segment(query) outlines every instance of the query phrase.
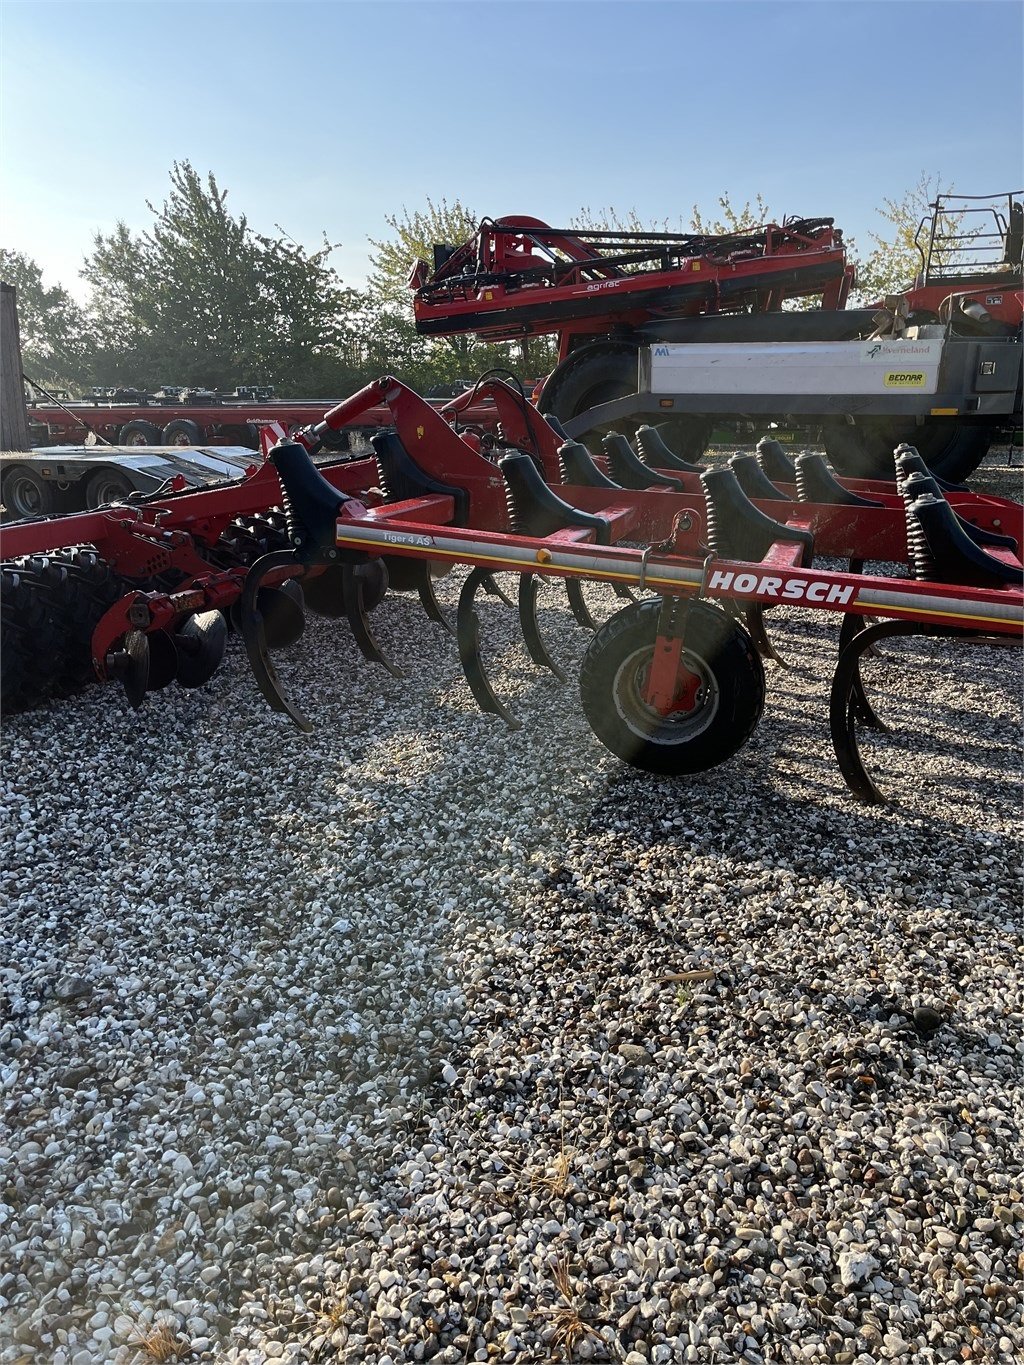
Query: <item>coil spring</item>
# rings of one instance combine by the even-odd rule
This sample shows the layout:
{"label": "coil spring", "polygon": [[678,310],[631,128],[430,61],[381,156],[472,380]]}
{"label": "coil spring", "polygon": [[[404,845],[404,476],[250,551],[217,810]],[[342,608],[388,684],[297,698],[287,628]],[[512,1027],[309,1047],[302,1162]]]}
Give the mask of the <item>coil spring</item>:
{"label": "coil spring", "polygon": [[912,575],[916,579],[927,581],[935,581],[938,576],[933,555],[922,526],[912,507],[923,491],[919,486],[928,477],[915,474],[903,480],[899,491],[904,503],[905,515],[908,559]]}

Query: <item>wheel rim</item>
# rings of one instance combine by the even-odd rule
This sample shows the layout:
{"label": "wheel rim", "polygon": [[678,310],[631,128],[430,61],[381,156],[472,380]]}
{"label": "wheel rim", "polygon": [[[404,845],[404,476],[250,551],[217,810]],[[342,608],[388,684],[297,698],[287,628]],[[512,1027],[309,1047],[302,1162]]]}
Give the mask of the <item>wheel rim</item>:
{"label": "wheel rim", "polygon": [[9,499],[9,509],[21,517],[39,516],[43,510],[43,497],[42,490],[35,481],[25,476],[14,476],[8,480],[4,490],[5,500]]}
{"label": "wheel rim", "polygon": [[619,717],[638,738],[668,745],[689,743],[711,725],[719,709],[720,695],[714,674],[703,659],[685,649],[680,660],[679,689],[677,695],[677,708],[665,715],[646,702],[645,695],[653,650],[646,645],[627,656],[617,670],[613,684],[613,702]]}
{"label": "wheel rim", "polygon": [[93,508],[99,507],[109,503],[124,499],[132,489],[122,479],[112,477],[103,481],[97,480],[89,489],[89,505]]}
{"label": "wheel rim", "polygon": [[172,437],[170,443],[172,445],[182,447],[190,446],[194,444],[185,432],[177,431]]}

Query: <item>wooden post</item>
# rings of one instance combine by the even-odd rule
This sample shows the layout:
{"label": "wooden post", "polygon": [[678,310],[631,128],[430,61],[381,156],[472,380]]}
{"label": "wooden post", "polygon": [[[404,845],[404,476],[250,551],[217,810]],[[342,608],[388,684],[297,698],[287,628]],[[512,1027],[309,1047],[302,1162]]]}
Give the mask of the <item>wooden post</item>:
{"label": "wooden post", "polygon": [[15,287],[0,282],[0,451],[30,450],[29,426],[22,379],[22,363]]}

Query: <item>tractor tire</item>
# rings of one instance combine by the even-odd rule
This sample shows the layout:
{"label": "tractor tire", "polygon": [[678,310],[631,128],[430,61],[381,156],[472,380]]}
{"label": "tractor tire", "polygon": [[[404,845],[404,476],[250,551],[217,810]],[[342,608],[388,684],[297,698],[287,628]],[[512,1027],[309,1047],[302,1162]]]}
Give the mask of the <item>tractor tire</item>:
{"label": "tractor tire", "polygon": [[977,469],[991,445],[992,433],[989,429],[936,420],[918,426],[910,419],[874,418],[864,420],[856,426],[841,422],[830,423],[823,431],[823,442],[826,454],[838,473],[844,477],[890,480],[894,477],[893,450],[904,441],[918,450],[933,473],[950,482],[963,482]]}
{"label": "tractor tire", "polygon": [[117,502],[122,502],[134,491],[134,486],[127,476],[113,469],[101,469],[88,478],[85,489],[85,502],[88,509],[92,510]]}
{"label": "tractor tire", "polygon": [[671,451],[681,458],[691,463],[699,463],[705,454],[711,439],[714,424],[712,418],[694,414],[688,414],[655,423],[656,428]]}
{"label": "tractor tire", "polygon": [[0,654],[2,661],[2,706],[5,714],[24,709],[51,695],[69,696],[95,680],[91,660],[91,640],[96,624],[112,604],[135,585],[119,578],[93,549],[80,547],[23,557],[3,566],[3,606]]}
{"label": "tractor tire", "polygon": [[56,507],[54,492],[50,485],[31,469],[23,465],[13,465],[3,474],[2,491],[3,505],[12,519],[22,519],[52,515]]}
{"label": "tractor tire", "polygon": [[756,727],[765,705],[764,668],[747,632],[717,607],[693,602],[686,619],[682,665],[700,681],[690,707],[664,717],[644,700],[643,692],[656,641],[662,600],[651,599],[630,605],[614,615],[596,632],[584,656],[580,677],[580,693],[584,712],[595,735],[606,747],[630,765],[660,775],[681,775],[708,770],[733,756],[745,744]]}
{"label": "tractor tire", "polygon": [[159,427],[148,421],[138,419],[126,423],[120,430],[118,444],[126,446],[147,446],[160,445],[162,441],[162,432]]}
{"label": "tractor tire", "polygon": [[[539,410],[566,422],[601,404],[637,392],[637,346],[627,342],[604,342],[583,347],[576,353],[571,354],[551,375],[545,386],[538,404]],[[636,422],[635,418],[632,422],[601,423],[587,430],[597,432],[619,431],[631,438]]]}
{"label": "tractor tire", "polygon": [[171,421],[165,426],[161,435],[161,444],[187,447],[194,447],[203,445],[203,436],[200,427],[192,420],[179,418]]}
{"label": "tractor tire", "polygon": [[17,561],[0,565],[0,709],[5,714],[11,714],[32,705],[48,695],[50,678],[49,659],[55,644],[52,626],[45,605],[36,592],[31,571],[25,572]]}

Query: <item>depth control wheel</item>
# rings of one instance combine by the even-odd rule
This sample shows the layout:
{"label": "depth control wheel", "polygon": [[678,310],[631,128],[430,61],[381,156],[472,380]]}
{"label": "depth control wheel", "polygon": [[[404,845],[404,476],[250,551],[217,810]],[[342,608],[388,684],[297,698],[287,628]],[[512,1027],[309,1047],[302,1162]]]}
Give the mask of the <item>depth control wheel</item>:
{"label": "depth control wheel", "polygon": [[764,707],[765,685],[763,666],[746,631],[719,609],[704,603],[692,603],[687,616],[674,698],[668,709],[658,709],[647,700],[648,681],[663,606],[660,598],[634,604],[613,615],[595,634],[584,656],[580,678],[581,701],[591,729],[607,748],[631,765],[658,774],[676,775],[704,771],[725,761],[741,749],[755,729]]}

